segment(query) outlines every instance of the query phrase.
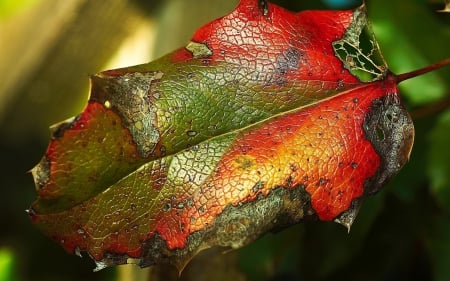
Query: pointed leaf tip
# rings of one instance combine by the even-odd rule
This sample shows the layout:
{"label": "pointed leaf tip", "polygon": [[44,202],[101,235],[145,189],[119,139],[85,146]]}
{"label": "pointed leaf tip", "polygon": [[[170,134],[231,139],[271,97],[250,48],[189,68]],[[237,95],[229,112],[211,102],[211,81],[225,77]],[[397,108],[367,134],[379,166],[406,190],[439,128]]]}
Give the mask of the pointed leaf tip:
{"label": "pointed leaf tip", "polygon": [[338,223],[347,228],[348,233],[350,233],[351,227],[356,218],[357,215],[360,209],[362,203],[362,199],[355,199],[349,209],[340,214],[334,221]]}

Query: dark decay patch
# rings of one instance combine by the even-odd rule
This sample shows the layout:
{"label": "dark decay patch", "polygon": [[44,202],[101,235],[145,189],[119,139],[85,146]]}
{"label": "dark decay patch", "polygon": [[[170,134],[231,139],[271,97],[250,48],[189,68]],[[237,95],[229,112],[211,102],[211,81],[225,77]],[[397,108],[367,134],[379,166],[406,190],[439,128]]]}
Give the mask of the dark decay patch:
{"label": "dark decay patch", "polygon": [[285,77],[290,71],[299,69],[301,64],[306,64],[305,57],[305,52],[301,51],[296,48],[289,48],[277,57],[275,64],[275,71],[268,80],[268,84],[285,85],[289,83],[286,77]]}
{"label": "dark decay patch", "polygon": [[263,181],[259,181],[252,187],[252,191],[255,193],[256,193],[264,187],[264,183]]}
{"label": "dark decay patch", "polygon": [[358,213],[363,201],[363,197],[359,197],[355,199],[353,199],[351,204],[349,208],[340,214],[336,217],[335,221],[346,227],[349,231]]}
{"label": "dark decay patch", "polygon": [[299,67],[300,62],[304,60],[303,56],[305,56],[304,52],[298,50],[298,49],[294,48],[290,48],[285,51],[282,55],[277,58],[276,63],[276,68],[277,74],[282,75],[287,74],[289,70],[296,69],[300,68]]}
{"label": "dark decay patch", "polygon": [[66,131],[72,128],[75,123],[79,120],[80,116],[79,114],[78,116],[72,119],[72,118],[68,120],[61,122],[55,125],[50,127],[50,131],[52,139],[53,140],[57,140],[63,137],[65,132]]}
{"label": "dark decay patch", "polygon": [[402,105],[396,93],[384,96],[373,101],[369,111],[366,115],[364,120],[363,127],[366,139],[370,141],[380,158],[381,163],[375,175],[366,181],[364,188],[366,194],[373,194],[380,190],[392,177],[396,175],[409,159],[409,155],[412,147],[414,136],[414,128],[411,118],[408,113]]}
{"label": "dark decay patch", "polygon": [[130,132],[137,147],[139,153],[142,158],[148,158],[154,151],[155,147],[160,139],[160,133],[158,129],[156,110],[150,98],[155,92],[159,93],[158,86],[160,80],[163,76],[163,72],[150,72],[146,73],[129,73],[119,76],[109,76],[103,73],[91,77],[92,82],[91,97],[91,101],[96,101],[101,103],[115,111],[121,118],[124,125]]}
{"label": "dark decay patch", "polygon": [[[310,196],[305,190],[305,185],[297,185],[291,188],[277,187],[265,197],[259,196],[257,200],[241,204],[227,206],[221,214],[217,216],[214,222],[203,230],[188,235],[185,248],[171,250],[167,248],[166,243],[156,232],[150,238],[142,243],[142,255],[139,262],[139,266],[144,267],[160,264],[171,264],[180,268],[201,250],[209,247],[216,246],[227,248],[237,248],[252,242],[268,231],[276,232],[283,229],[304,219],[317,219],[316,215],[310,204]],[[126,263],[128,255],[106,253],[103,259],[96,264],[103,267]]]}

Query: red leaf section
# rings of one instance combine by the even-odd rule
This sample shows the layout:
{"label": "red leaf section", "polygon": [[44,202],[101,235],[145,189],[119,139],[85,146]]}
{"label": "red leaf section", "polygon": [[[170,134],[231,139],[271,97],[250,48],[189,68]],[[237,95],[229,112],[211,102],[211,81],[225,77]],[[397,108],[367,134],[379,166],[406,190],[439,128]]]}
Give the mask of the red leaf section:
{"label": "red leaf section", "polygon": [[386,90],[395,91],[396,85],[384,85],[380,82],[353,90],[315,106],[288,114],[254,129],[241,133],[217,166],[217,171],[205,184],[183,201],[193,202],[191,206],[160,214],[155,230],[167,243],[168,249],[185,248],[187,236],[213,224],[215,218],[229,205],[235,206],[257,200],[259,195],[266,196],[277,187],[292,188],[302,185],[310,195],[312,207],[321,220],[331,221],[349,208],[353,200],[362,195],[365,181],[374,175],[380,164],[380,159],[370,142],[364,138],[363,122],[373,100],[386,95]]}
{"label": "red leaf section", "polygon": [[[331,42],[342,39],[353,19],[353,11],[308,11],[293,13],[274,5],[269,5],[267,14],[261,12],[257,0],[243,0],[233,12],[200,28],[191,39],[208,49],[197,52],[184,48],[171,54],[172,62],[182,70],[185,62],[199,59],[205,67],[216,65],[218,69],[241,68],[265,78],[259,79],[240,78],[254,88],[269,86],[258,82],[265,81],[283,84],[287,81],[302,86],[320,82],[325,90],[334,90],[333,94],[285,112],[277,112],[262,120],[231,129],[223,134],[199,141],[199,146],[212,143],[225,136],[225,153],[212,154],[219,162],[206,162],[214,165],[197,186],[166,185],[170,159],[187,151],[174,151],[167,156],[142,159],[139,155],[129,131],[115,112],[106,104],[91,102],[63,138],[51,141],[48,154],[52,178],[61,178],[75,186],[97,184],[88,196],[81,196],[66,210],[66,202],[59,203],[54,212],[32,215],[33,220],[70,252],[78,250],[87,251],[97,262],[110,253],[138,258],[143,256],[143,243],[157,236],[165,242],[164,249],[175,255],[173,250],[187,248],[189,235],[217,227],[213,224],[229,207],[256,203],[279,188],[288,190],[299,189],[306,191],[313,212],[320,220],[331,221],[351,207],[354,200],[363,196],[368,179],[375,178],[376,184],[382,184],[405,163],[403,157],[399,163],[386,161],[380,151],[391,151],[381,144],[375,145],[367,137],[364,127],[368,114],[374,106],[374,101],[389,95],[398,96],[396,82],[391,79],[369,83],[362,83],[346,69],[335,55]],[[76,151],[88,148],[92,142],[114,143],[113,148],[105,146],[103,166],[109,161],[118,162],[117,171],[109,171],[99,182],[95,175],[79,173],[85,178],[81,181],[54,174],[77,169],[57,165],[85,165],[76,161]],[[97,139],[79,138],[85,127],[98,126]],[[44,198],[58,196],[52,193],[51,182],[44,178],[46,186],[39,195]],[[124,74],[127,69],[104,72],[111,76]],[[376,176],[392,164],[393,168],[386,176]],[[54,226],[53,221],[63,223],[62,230]],[[387,128],[383,138],[388,138],[392,128]],[[70,157],[61,156],[69,146]],[[143,65],[130,71],[146,71]],[[64,158],[74,159],[72,163],[63,162]],[[299,99],[310,93],[300,92]],[[202,248],[216,244],[201,244]],[[59,182],[58,187],[65,186],[65,182]],[[119,141],[105,141],[108,137]],[[373,123],[378,126],[376,114]],[[118,211],[117,217],[108,221]],[[252,235],[261,234],[257,229]],[[132,177],[138,179],[130,184]],[[69,134],[77,134],[73,139]]]}
{"label": "red leaf section", "polygon": [[[335,57],[331,42],[341,38],[352,21],[353,14],[351,10],[341,11],[305,11],[294,13],[276,5],[269,4],[269,13],[265,16],[258,7],[258,0],[242,0],[234,11],[228,15],[213,21],[197,30],[192,38],[192,41],[204,44],[212,51],[212,55],[204,59],[204,63],[224,62],[246,68],[254,69],[262,75],[275,73],[280,77],[271,77],[275,82],[282,77],[290,82],[308,80],[316,80],[324,82],[355,83],[360,82],[352,74],[342,67],[342,62]],[[185,49],[181,49],[173,54],[173,60],[177,62],[192,59],[192,54]]]}
{"label": "red leaf section", "polygon": [[[109,234],[100,241],[96,241],[95,234],[97,225],[94,221],[82,227],[81,222],[91,215],[83,203],[74,214],[78,217],[67,217],[66,219],[75,222],[80,221],[80,225],[72,224],[66,235],[52,237],[57,241],[69,252],[88,249],[91,256],[96,260],[102,260],[105,252],[121,254],[136,258],[142,255],[141,243],[157,233],[165,242],[169,250],[186,248],[188,236],[212,226],[216,218],[230,205],[237,206],[259,200],[259,196],[266,196],[275,189],[280,187],[288,189],[297,188],[300,184],[310,195],[311,205],[318,217],[323,220],[332,220],[349,208],[353,200],[362,196],[365,181],[374,175],[380,165],[380,159],[370,142],[365,139],[363,128],[364,119],[373,101],[389,92],[394,93],[397,85],[377,82],[347,92],[314,106],[277,117],[269,123],[265,123],[241,132],[228,150],[221,159],[214,174],[209,177],[200,187],[185,193],[176,198],[170,210],[166,210],[161,206],[158,212],[147,219],[155,220],[150,229],[128,230]],[[142,180],[146,182],[151,173],[142,173]],[[89,201],[90,206],[100,204],[95,198]],[[116,211],[122,212],[129,206],[117,206]],[[42,223],[52,217],[44,215]],[[34,216],[35,221],[39,222],[42,216]],[[175,207],[181,203],[184,207]]]}

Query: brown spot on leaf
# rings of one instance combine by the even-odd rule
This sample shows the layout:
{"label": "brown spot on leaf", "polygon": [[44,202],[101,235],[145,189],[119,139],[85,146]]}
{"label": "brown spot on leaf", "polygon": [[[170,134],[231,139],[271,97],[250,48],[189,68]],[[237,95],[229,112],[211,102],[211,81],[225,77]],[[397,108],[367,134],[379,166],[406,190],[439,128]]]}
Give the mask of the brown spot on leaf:
{"label": "brown spot on leaf", "polygon": [[381,164],[375,175],[365,183],[366,192],[371,194],[376,192],[405,165],[409,158],[412,147],[414,136],[414,127],[410,116],[401,103],[397,94],[389,94],[373,101],[369,112],[366,114],[363,126],[366,137],[372,144],[374,148],[381,160]]}

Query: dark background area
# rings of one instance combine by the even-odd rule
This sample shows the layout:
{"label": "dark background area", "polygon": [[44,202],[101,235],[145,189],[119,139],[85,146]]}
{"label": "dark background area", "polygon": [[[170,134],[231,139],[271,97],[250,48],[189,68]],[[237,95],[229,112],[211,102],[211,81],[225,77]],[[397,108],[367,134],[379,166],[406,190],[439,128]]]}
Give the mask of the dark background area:
{"label": "dark background area", "polygon": [[[110,67],[117,67],[146,62],[185,44],[197,27],[230,11],[238,1],[196,0],[173,0],[169,1],[121,0],[100,1],[76,0],[65,1],[45,0],[27,0],[0,4],[0,99],[1,202],[0,207],[0,280],[149,280],[157,280],[160,269],[142,271],[132,266],[106,269],[93,274],[94,263],[88,259],[70,255],[34,228],[25,212],[36,196],[30,170],[44,154],[49,138],[48,126],[77,114],[82,110],[88,95],[89,83],[88,76]],[[201,273],[208,280],[448,280],[450,275],[450,163],[450,112],[448,108],[450,96],[450,67],[404,83],[400,86],[405,104],[415,119],[416,138],[411,160],[395,179],[378,194],[366,201],[349,234],[342,226],[334,223],[305,222],[276,234],[270,234],[243,249],[226,254],[208,253],[220,257],[207,261],[212,267],[198,273],[195,263],[202,264],[202,256],[196,259],[183,276],[187,279],[202,280]],[[369,16],[386,61],[394,73],[410,71],[450,56],[450,13],[436,12],[444,6],[444,1],[418,0],[380,1],[367,1]],[[114,64],[111,60],[141,29],[152,38],[140,39],[150,47],[140,60]],[[340,8],[329,3],[342,1],[285,1],[274,1],[290,10]],[[211,275],[225,273],[221,278]],[[354,2],[345,5],[356,7]]]}

